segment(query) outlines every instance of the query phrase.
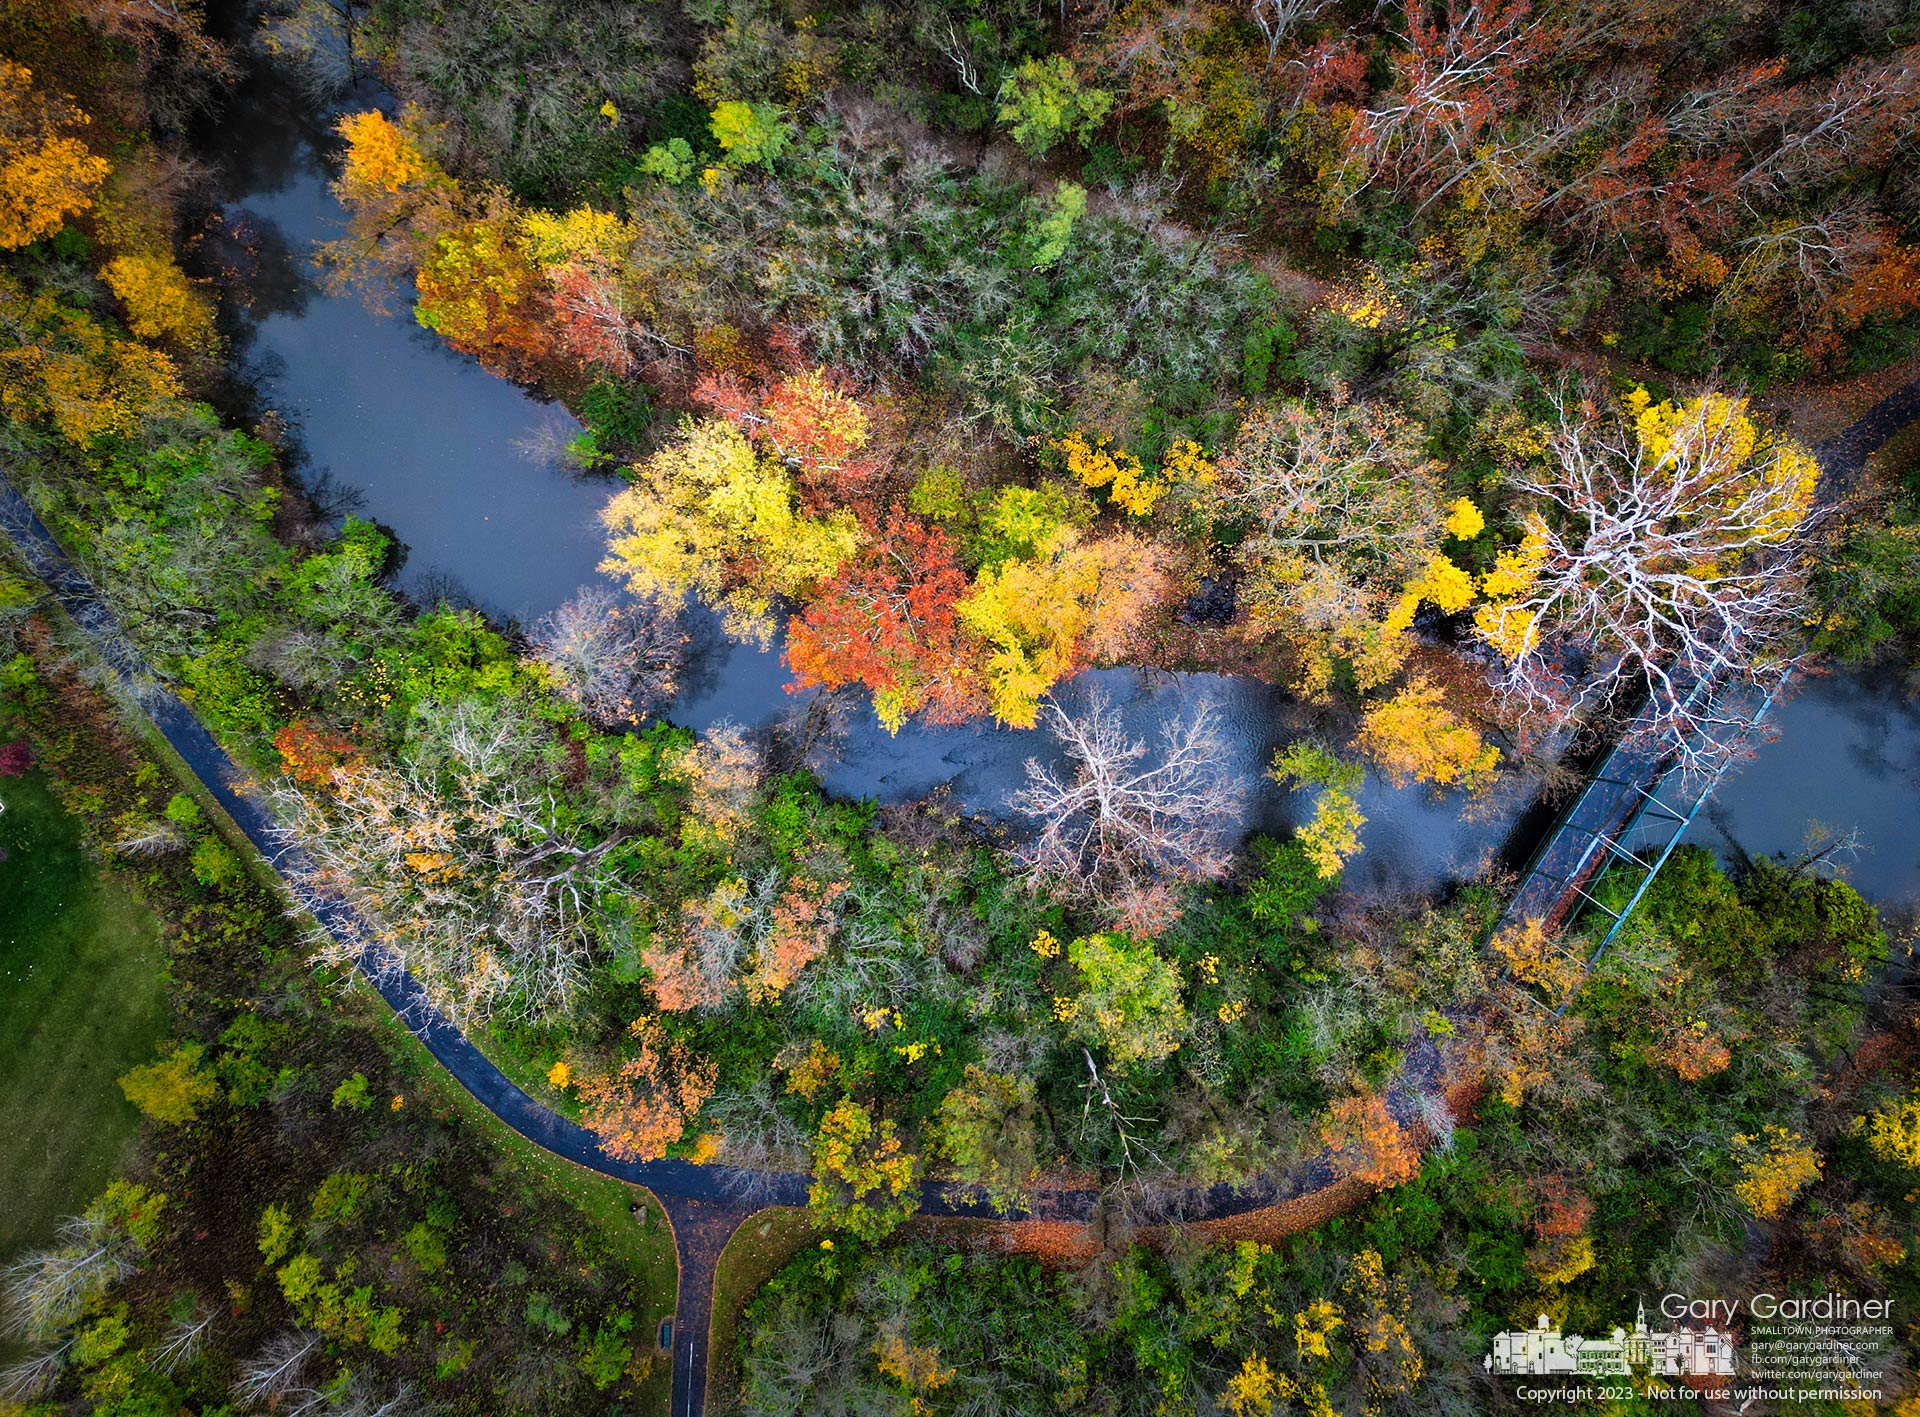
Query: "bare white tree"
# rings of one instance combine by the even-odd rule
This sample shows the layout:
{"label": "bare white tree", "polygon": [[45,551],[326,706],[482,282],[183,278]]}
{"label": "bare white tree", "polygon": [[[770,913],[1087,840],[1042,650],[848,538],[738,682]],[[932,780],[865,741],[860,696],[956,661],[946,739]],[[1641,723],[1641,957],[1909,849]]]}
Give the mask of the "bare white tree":
{"label": "bare white tree", "polygon": [[172,1319],[160,1343],[152,1350],[151,1362],[161,1371],[171,1373],[192,1363],[201,1354],[218,1315],[218,1310],[196,1297],[191,1308],[183,1316]]}
{"label": "bare white tree", "polygon": [[64,1343],[39,1352],[32,1353],[0,1370],[0,1402],[27,1404],[35,1401],[52,1391],[65,1367],[71,1343]]}
{"label": "bare white tree", "polygon": [[946,38],[937,45],[954,68],[957,79],[968,92],[978,95],[982,93],[977,64],[973,58],[967,43],[961,39],[954,24],[950,21],[947,25]]}
{"label": "bare white tree", "polygon": [[364,1371],[355,1371],[344,1383],[329,1385],[324,1394],[325,1406],[321,1409],[333,1417],[421,1417],[435,1410],[434,1406],[420,1398],[411,1386],[403,1382],[388,1385]]}
{"label": "bare white tree", "polygon": [[538,624],[534,636],[540,659],[556,673],[562,693],[601,727],[638,722],[672,695],[687,636],[678,607],[656,596],[622,599],[603,586],[587,586]]}
{"label": "bare white tree", "polygon": [[1763,689],[1781,682],[1793,666],[1792,632],[1804,616],[1803,564],[1816,464],[1805,450],[1757,431],[1740,399],[1710,395],[1682,404],[1678,420],[1648,436],[1629,422],[1562,398],[1548,474],[1519,485],[1538,500],[1514,596],[1497,600],[1479,615],[1480,631],[1507,656],[1499,687],[1525,710],[1564,716],[1626,692],[1645,692],[1647,726],[1689,769],[1714,767],[1743,740],[1746,716],[1728,691],[1742,685]]}
{"label": "bare white tree", "polygon": [[289,1329],[270,1338],[257,1354],[240,1365],[240,1374],[232,1387],[232,1396],[241,1406],[272,1411],[283,1417],[315,1417],[323,1412],[330,1417],[418,1417],[435,1410],[402,1381],[390,1386],[361,1371],[315,1383],[314,1358],[321,1350],[321,1336],[308,1329]]}
{"label": "bare white tree", "polygon": [[0,1270],[0,1330],[35,1343],[51,1340],[112,1284],[132,1274],[138,1247],[129,1235],[98,1210],[66,1221],[55,1245],[20,1256]]}
{"label": "bare white tree", "polygon": [[281,1409],[300,1394],[313,1392],[306,1380],[313,1356],[320,1348],[319,1334],[306,1330],[289,1330],[276,1335],[265,1344],[257,1355],[241,1363],[232,1392],[238,1402],[247,1407]]}
{"label": "bare white tree", "polygon": [[349,908],[331,913],[341,930],[318,947],[322,960],[406,968],[424,985],[435,1005],[460,1022],[482,1020],[500,1012],[543,1018],[567,1011],[586,981],[603,900],[620,888],[604,861],[626,836],[619,830],[594,841],[563,825],[555,788],[532,725],[504,707],[465,703],[449,709],[422,706],[424,727],[403,767],[342,764],[321,791],[284,779],[267,792],[287,848],[280,867],[308,903]]}
{"label": "bare white tree", "polygon": [[1425,6],[1409,6],[1405,50],[1396,59],[1399,80],[1377,107],[1364,109],[1356,124],[1357,148],[1398,195],[1405,195],[1473,165],[1480,140],[1517,98],[1516,76],[1540,54],[1547,33],[1524,0],[1471,0],[1433,12]]}
{"label": "bare white tree", "polygon": [[162,856],[183,849],[186,844],[186,835],[178,824],[162,818],[153,818],[130,827],[107,848],[117,854],[143,858]]}
{"label": "bare white tree", "polygon": [[1217,706],[1209,699],[1165,727],[1159,754],[1150,759],[1148,743],[1132,738],[1104,695],[1094,693],[1078,717],[1049,701],[1042,710],[1052,734],[1065,750],[1069,762],[1064,774],[1029,758],[1026,785],[1008,799],[1013,809],[1037,820],[1040,830],[1022,853],[1032,876],[1059,883],[1076,893],[1131,909],[1143,894],[1175,881],[1218,878],[1228,869],[1228,833],[1241,805],[1242,789],[1221,767],[1224,755]]}
{"label": "bare white tree", "polygon": [[1714,295],[1714,307],[1758,321],[1771,318],[1771,327],[1780,331],[1787,323],[1800,332],[1808,331],[1818,313],[1876,262],[1895,239],[1888,225],[1877,218],[1866,195],[1857,195],[1825,209],[1774,222],[1740,242],[1738,263]]}
{"label": "bare white tree", "polygon": [[1266,41],[1269,64],[1276,56],[1280,46],[1291,32],[1314,19],[1331,6],[1332,0],[1251,0],[1250,9],[1251,17]]}
{"label": "bare white tree", "polygon": [[1885,152],[1907,132],[1920,105],[1920,67],[1905,49],[1887,59],[1861,58],[1828,80],[1813,79],[1778,94],[1772,102],[1755,105],[1754,113],[1740,115],[1749,131],[1757,129],[1773,140],[1737,178],[1743,191],[1763,190],[1776,195],[1832,177],[1848,165]]}

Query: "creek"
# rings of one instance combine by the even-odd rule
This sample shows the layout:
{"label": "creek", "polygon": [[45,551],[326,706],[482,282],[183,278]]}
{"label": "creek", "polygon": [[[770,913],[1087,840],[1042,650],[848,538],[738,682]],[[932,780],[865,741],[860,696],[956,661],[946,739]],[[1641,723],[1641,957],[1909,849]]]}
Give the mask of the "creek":
{"label": "creek", "polygon": [[[618,484],[575,475],[524,450],[562,443],[579,428],[566,412],[484,369],[414,323],[401,292],[383,316],[357,295],[322,290],[312,250],[343,231],[345,216],[328,187],[337,144],[330,127],[338,112],[393,104],[389,95],[367,82],[334,107],[317,103],[273,63],[257,63],[205,143],[216,169],[220,215],[205,241],[201,261],[223,278],[225,320],[258,413],[270,409],[285,422],[306,484],[346,494],[404,546],[397,587],[426,602],[444,593],[467,600],[501,623],[531,624],[599,575],[604,540],[596,515]],[[1843,672],[1813,680],[1777,712],[1778,738],[1723,787],[1693,838],[1731,852],[1799,854],[1812,827],[1862,838],[1848,873],[1868,894],[1887,903],[1920,901],[1920,710],[1883,677]],[[1004,823],[1007,795],[1024,780],[1027,760],[1053,758],[1047,736],[984,723],[942,728],[912,723],[890,736],[864,703],[849,712],[815,767],[833,793],[897,803],[943,789],[962,810]],[[1250,785],[1236,829],[1284,834],[1302,802],[1261,775],[1277,746],[1313,729],[1313,712],[1251,677],[1116,668],[1081,673],[1059,692],[1069,710],[1097,692],[1115,704],[1133,735],[1147,739],[1204,698],[1219,705],[1225,746],[1219,769]],[[1348,868],[1346,886],[1371,899],[1429,890],[1529,844],[1520,822],[1535,784],[1511,778],[1483,802],[1370,780],[1362,796],[1365,850]],[[760,729],[805,709],[808,696],[793,694],[778,643],[766,651],[728,641],[710,610],[691,608],[689,656],[667,718],[699,731],[729,720]]]}

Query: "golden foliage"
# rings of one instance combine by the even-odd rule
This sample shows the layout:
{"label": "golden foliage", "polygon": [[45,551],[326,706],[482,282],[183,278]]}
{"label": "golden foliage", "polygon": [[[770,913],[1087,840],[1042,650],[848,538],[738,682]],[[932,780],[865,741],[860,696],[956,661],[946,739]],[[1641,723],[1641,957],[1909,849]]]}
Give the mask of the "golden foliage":
{"label": "golden foliage", "polygon": [[988,644],[984,676],[993,715],[1013,727],[1032,728],[1036,722],[1040,698],[1059,680],[1081,668],[1104,649],[1118,644],[1162,585],[1158,554],[1150,544],[1129,536],[1117,536],[1082,545],[1063,527],[1055,552],[1030,559],[1016,558],[982,569],[972,590],[954,605],[959,621]]}
{"label": "golden foliage", "polygon": [[1540,919],[1536,917],[1505,926],[1495,934],[1490,942],[1490,952],[1501,961],[1516,981],[1539,989],[1556,1005],[1569,997],[1582,978],[1584,966],[1577,957],[1557,944]]}
{"label": "golden foliage", "polygon": [[1463,496],[1455,500],[1450,506],[1445,528],[1448,536],[1462,540],[1468,540],[1478,536],[1485,526],[1485,519],[1478,507],[1468,498]]}
{"label": "golden foliage", "polygon": [[1369,709],[1365,714],[1358,742],[1387,778],[1397,786],[1420,782],[1478,790],[1490,785],[1501,756],[1496,748],[1484,742],[1478,732],[1444,705],[1442,689],[1417,676],[1389,701]]}
{"label": "golden foliage", "polygon": [[107,160],[94,154],[74,132],[88,126],[92,119],[69,103],[35,89],[32,70],[0,57],[0,250],[13,250],[59,231],[68,218],[88,210],[111,168]]}
{"label": "golden foliage", "polygon": [[668,1037],[656,1022],[645,1017],[631,1024],[629,1032],[640,1045],[638,1054],[605,1073],[590,1073],[577,1078],[583,1123],[597,1135],[607,1152],[618,1159],[643,1162],[657,1159],[684,1136],[687,1125],[713,1090],[719,1072],[715,1064],[695,1057],[685,1045]]}
{"label": "golden foliage", "polygon": [[609,553],[599,569],[624,580],[635,593],[680,599],[693,590],[724,609],[727,633],[764,646],[772,643],[775,597],[804,598],[857,548],[859,528],[850,513],[841,510],[818,518],[798,512],[793,479],[779,458],[761,454],[732,423],[708,419],[637,467],[633,485],[613,498],[601,515],[610,532]]}
{"label": "golden foliage", "polygon": [[207,298],[193,285],[167,252],[118,255],[101,271],[101,277],[126,309],[128,328],[142,339],[167,341],[188,349],[204,348],[213,338],[213,310]]}
{"label": "golden foliage", "polygon": [[897,1333],[889,1333],[874,1346],[879,1371],[913,1392],[931,1392],[945,1385],[954,1375],[955,1369],[940,1367],[938,1346],[913,1346]]}
{"label": "golden foliage", "polygon": [[50,419],[62,435],[83,450],[91,450],[108,439],[129,434],[156,404],[178,397],[183,390],[171,360],[163,352],[118,335],[87,313],[64,308],[48,293],[28,297],[12,279],[0,275],[0,317],[31,333],[31,340],[0,353],[0,407],[19,419]]}
{"label": "golden foliage", "polygon": [[1520,544],[1496,554],[1494,569],[1484,574],[1481,589],[1491,603],[1475,612],[1475,626],[1480,635],[1503,654],[1512,657],[1532,649],[1538,635],[1538,614],[1518,604],[1534,586],[1551,552],[1543,524],[1537,514],[1530,517]]}
{"label": "golden foliage", "polygon": [[521,216],[520,230],[526,251],[533,261],[545,267],[573,264],[608,267],[617,263],[638,236],[634,227],[615,214],[584,206],[562,213],[534,209]]}
{"label": "golden foliage", "polygon": [[842,1066],[842,1059],[818,1039],[812,1039],[804,1055],[793,1061],[788,1071],[786,1091],[810,1101]]}
{"label": "golden foliage", "polygon": [[1824,1165],[1814,1145],[1797,1132],[1769,1123],[1760,1134],[1743,1134],[1733,1137],[1732,1152],[1741,1169],[1741,1178],[1734,1185],[1735,1194],[1754,1215],[1765,1220],[1776,1219],[1784,1213],[1801,1191],[1819,1179]]}
{"label": "golden foliage", "polygon": [[1085,486],[1091,489],[1105,488],[1111,503],[1132,517],[1146,516],[1166,490],[1166,482],[1157,475],[1149,473],[1126,448],[1113,448],[1109,437],[1102,435],[1090,442],[1084,434],[1075,431],[1051,445],[1066,456],[1069,471]]}
{"label": "golden foliage", "polygon": [[1395,1186],[1413,1177],[1420,1170],[1421,1150],[1412,1135],[1393,1117],[1383,1097],[1373,1091],[1345,1096],[1331,1105],[1322,1124],[1322,1138],[1334,1155],[1334,1164],[1339,1173],[1381,1188]]}
{"label": "golden foliage", "polygon": [[1325,749],[1303,740],[1277,754],[1267,776],[1285,785],[1319,789],[1312,817],[1296,829],[1295,837],[1322,879],[1332,879],[1361,848],[1360,828],[1368,821],[1358,808],[1354,795],[1365,780],[1363,770],[1356,764],[1343,762]]}
{"label": "golden foliage", "polygon": [[415,273],[417,321],[457,346],[479,353],[490,347],[530,350],[538,347],[539,335],[530,318],[532,303],[544,288],[537,270],[528,260],[510,214],[464,222],[437,235]]}
{"label": "golden foliage", "polygon": [[1920,1170],[1920,1093],[1884,1105],[1869,1117],[1861,1119],[1866,1126],[1869,1146],[1878,1157]]}
{"label": "golden foliage", "polygon": [[1294,1334],[1296,1351],[1301,1360],[1316,1361],[1331,1357],[1330,1338],[1340,1327],[1343,1321],[1340,1310],[1329,1300],[1322,1298],[1313,1301],[1294,1314]]}
{"label": "golden foliage", "polygon": [[880,1240],[916,1209],[917,1160],[905,1150],[890,1119],[876,1121],[865,1107],[851,1099],[843,1099],[825,1114],[815,1138],[809,1205],[833,1223],[867,1240]]}
{"label": "golden foliage", "polygon": [[1322,879],[1330,879],[1342,870],[1346,861],[1362,849],[1360,830],[1368,821],[1351,794],[1336,788],[1327,788],[1318,795],[1312,817],[1296,830],[1296,837]]}
{"label": "golden foliage", "polygon": [[[411,133],[376,110],[342,116],[335,129],[346,142],[341,181],[349,197],[377,191],[395,195],[405,187],[439,175],[438,168],[428,159]],[[403,121],[414,117],[403,113]]]}

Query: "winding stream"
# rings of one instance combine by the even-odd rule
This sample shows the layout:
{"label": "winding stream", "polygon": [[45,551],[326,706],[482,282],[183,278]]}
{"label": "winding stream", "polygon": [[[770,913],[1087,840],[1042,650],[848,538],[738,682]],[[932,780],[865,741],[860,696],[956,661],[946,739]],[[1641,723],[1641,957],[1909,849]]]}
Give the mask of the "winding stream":
{"label": "winding stream", "polygon": [[[290,425],[304,477],[346,489],[407,548],[398,586],[423,597],[455,589],[498,620],[530,623],[598,576],[603,540],[596,516],[614,484],[575,477],[520,451],[532,439],[570,436],[577,426],[559,405],[543,404],[416,326],[400,298],[384,318],[353,295],[328,295],[316,285],[311,246],[339,234],[345,218],[328,189],[331,118],[270,65],[257,65],[208,143],[218,166],[222,220],[206,241],[207,263],[227,273],[229,332],[258,399]],[[1920,901],[1920,706],[1873,676],[1841,674],[1816,680],[1778,712],[1779,738],[1723,789],[1697,839],[1755,855],[1800,852],[1811,820],[1864,840],[1850,874],[1867,893],[1886,902]],[[890,737],[863,705],[818,770],[829,791],[893,803],[945,788],[963,810],[1004,820],[1006,795],[1023,780],[1026,760],[1053,752],[1046,736],[982,723],[944,729],[912,724]],[[1220,705],[1227,748],[1220,767],[1253,787],[1238,827],[1280,833],[1292,825],[1290,796],[1260,777],[1276,746],[1311,729],[1311,713],[1271,686],[1239,676],[1110,669],[1081,674],[1061,691],[1068,705],[1102,692],[1142,738],[1204,697]],[[1499,853],[1534,784],[1513,781],[1465,814],[1460,799],[1370,782],[1363,796],[1365,852],[1348,867],[1347,886],[1370,897],[1425,890],[1471,874]],[[668,718],[700,731],[728,719],[761,728],[802,707],[779,653],[728,642],[712,614],[697,606],[690,617],[695,640]],[[365,84],[344,107],[391,105],[383,90]]]}

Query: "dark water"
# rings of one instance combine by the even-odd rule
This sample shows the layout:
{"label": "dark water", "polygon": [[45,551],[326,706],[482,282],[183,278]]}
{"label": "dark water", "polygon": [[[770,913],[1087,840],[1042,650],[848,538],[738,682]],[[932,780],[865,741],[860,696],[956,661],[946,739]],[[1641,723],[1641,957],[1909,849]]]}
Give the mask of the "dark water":
{"label": "dark water", "polygon": [[1861,672],[1841,672],[1809,679],[1776,713],[1777,738],[1761,747],[1752,763],[1722,785],[1693,839],[1731,854],[1798,856],[1822,850],[1835,839],[1856,833],[1860,847],[1836,852],[1832,858],[1846,877],[1869,897],[1886,902],[1920,903],[1920,708],[1893,677]]}
{"label": "dark water", "polygon": [[[345,218],[328,190],[331,116],[265,64],[244,85],[210,143],[222,174],[223,228],[208,240],[214,263],[228,269],[235,342],[259,399],[293,426],[307,477],[359,493],[363,512],[392,530],[406,547],[401,588],[432,594],[454,586],[497,619],[530,623],[598,576],[603,541],[595,515],[614,488],[529,459],[519,448],[544,432],[564,441],[577,427],[565,412],[490,374],[413,323],[402,297],[383,318],[356,295],[327,295],[316,286],[312,245],[339,236]],[[1842,703],[1814,692],[1786,710],[1789,734],[1723,794],[1729,828],[1755,853],[1797,848],[1811,807],[1794,809],[1795,744],[1813,740],[1832,759],[1822,781],[1845,804],[1881,803],[1860,825],[1876,837],[1880,854],[1861,862],[1860,880],[1893,898],[1920,894],[1911,777],[1920,717],[1884,704],[1875,740],[1868,692]],[[981,724],[940,730],[912,725],[889,737],[864,703],[845,712],[842,733],[818,764],[827,787],[844,795],[900,802],[944,787],[965,810],[1003,818],[1006,795],[1023,781],[1027,759],[1053,754],[1045,735]],[[1276,746],[1312,729],[1306,712],[1269,686],[1241,677],[1118,670],[1083,673],[1060,693],[1069,708],[1098,692],[1123,710],[1130,730],[1144,739],[1206,697],[1221,707],[1226,739],[1219,770],[1249,785],[1237,830],[1285,831],[1299,801],[1260,776]],[[1369,897],[1420,890],[1473,874],[1495,855],[1531,793],[1529,783],[1509,783],[1483,804],[1370,782],[1363,797],[1365,852],[1348,867],[1348,884]],[[699,731],[727,719],[760,727],[806,706],[790,692],[781,653],[728,643],[709,612],[694,609],[695,646],[669,717]],[[1874,744],[1908,763],[1906,786],[1890,794]],[[345,107],[387,106],[383,92],[367,85]],[[1858,757],[1830,751],[1839,741],[1860,742]]]}

